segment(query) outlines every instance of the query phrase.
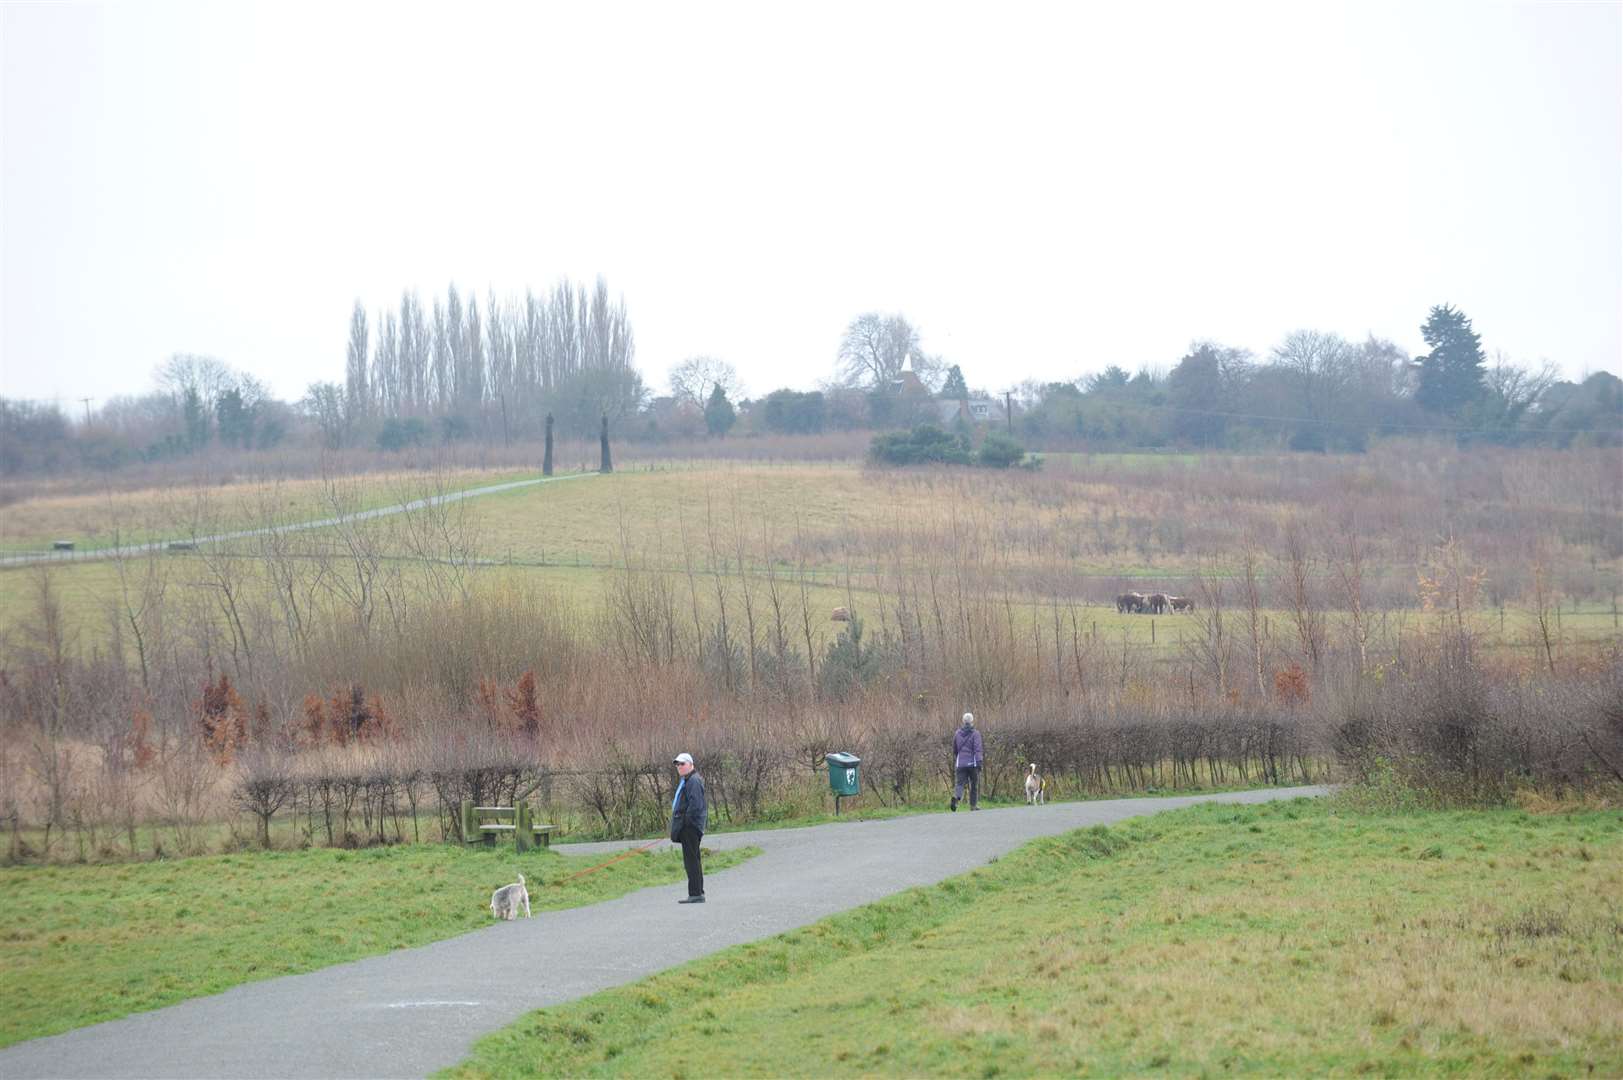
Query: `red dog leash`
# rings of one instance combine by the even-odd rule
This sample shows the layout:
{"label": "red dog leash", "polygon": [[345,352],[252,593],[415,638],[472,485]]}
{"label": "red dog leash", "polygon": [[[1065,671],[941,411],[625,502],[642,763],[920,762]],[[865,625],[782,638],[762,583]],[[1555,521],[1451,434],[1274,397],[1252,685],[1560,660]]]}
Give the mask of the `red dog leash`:
{"label": "red dog leash", "polygon": [[603,868],[631,855],[641,852],[666,841],[660,838],[635,848],[629,849],[610,859],[598,865],[550,883],[555,886],[560,886],[567,882]]}

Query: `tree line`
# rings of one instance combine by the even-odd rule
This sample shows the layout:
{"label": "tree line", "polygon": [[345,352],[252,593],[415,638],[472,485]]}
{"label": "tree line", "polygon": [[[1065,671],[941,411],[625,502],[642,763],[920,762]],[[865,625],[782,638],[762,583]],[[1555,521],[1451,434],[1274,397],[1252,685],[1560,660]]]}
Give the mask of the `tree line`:
{"label": "tree line", "polygon": [[996,391],[972,387],[961,367],[923,349],[921,331],[901,314],[862,313],[844,328],[831,375],[812,390],[782,387],[750,399],[732,363],[712,356],[691,356],[667,370],[668,394],[654,395],[635,366],[635,339],[626,307],[599,278],[591,288],[569,281],[512,299],[461,293],[453,284],[426,304],[410,289],[395,304],[372,313],[358,300],[350,315],[343,381],[313,382],[298,403],[278,402],[258,380],[213,357],[177,353],[157,369],[152,394],[111,400],[79,427],[56,405],[0,399],[0,475],[105,467],[193,455],[215,445],[248,450],[298,443],[391,450],[474,439],[486,444],[538,439],[550,414],[565,438],[591,439],[606,416],[619,437],[649,441],[892,430],[932,423],[959,437],[996,424],[1030,448],[1116,450],[1165,448],[1358,452],[1380,436],[1432,434],[1455,438],[1461,445],[1623,446],[1623,380],[1606,371],[1568,382],[1551,365],[1528,369],[1500,355],[1490,361],[1468,315],[1449,305],[1435,306],[1420,329],[1428,350],[1417,357],[1373,335],[1360,343],[1319,330],[1295,330],[1264,354],[1214,341],[1196,341],[1170,370],[1145,365],[1132,374],[1118,363],[1065,382],[1028,380]]}
{"label": "tree line", "polygon": [[595,432],[602,416],[618,418],[636,410],[646,395],[634,362],[634,336],[623,300],[611,300],[606,282],[599,277],[592,289],[564,279],[542,295],[527,289],[521,299],[501,300],[491,290],[482,311],[475,293],[463,298],[452,283],[443,299],[433,298],[427,310],[415,291],[404,291],[397,308],[385,309],[370,317],[358,299],[350,317],[344,383],[314,383],[305,398],[329,445],[341,446],[384,422],[435,416],[446,420],[445,431],[454,436],[499,434],[504,440],[539,435],[544,416],[552,412],[565,431],[583,438]]}

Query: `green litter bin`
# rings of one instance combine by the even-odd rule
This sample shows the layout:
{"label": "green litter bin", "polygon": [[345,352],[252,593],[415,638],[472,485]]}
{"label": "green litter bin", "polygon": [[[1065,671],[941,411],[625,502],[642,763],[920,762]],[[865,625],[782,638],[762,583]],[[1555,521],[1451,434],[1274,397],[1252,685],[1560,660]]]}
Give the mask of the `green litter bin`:
{"label": "green litter bin", "polygon": [[859,771],[861,759],[855,755],[843,752],[825,753],[825,759],[828,765],[830,787],[836,798],[836,813],[840,813],[840,798],[860,795],[860,780]]}

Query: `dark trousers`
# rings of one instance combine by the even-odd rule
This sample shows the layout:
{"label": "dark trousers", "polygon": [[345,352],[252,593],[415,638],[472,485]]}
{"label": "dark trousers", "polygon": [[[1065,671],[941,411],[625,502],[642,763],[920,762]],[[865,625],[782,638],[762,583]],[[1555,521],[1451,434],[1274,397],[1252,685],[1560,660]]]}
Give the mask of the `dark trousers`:
{"label": "dark trousers", "polygon": [[972,766],[957,766],[955,772],[954,800],[962,799],[966,783],[969,790],[969,801],[972,808],[978,806],[978,780],[979,768]]}
{"label": "dark trousers", "polygon": [[704,895],[704,883],[700,850],[701,833],[690,825],[682,828],[679,837],[683,853],[683,859],[688,879],[688,895],[692,897]]}

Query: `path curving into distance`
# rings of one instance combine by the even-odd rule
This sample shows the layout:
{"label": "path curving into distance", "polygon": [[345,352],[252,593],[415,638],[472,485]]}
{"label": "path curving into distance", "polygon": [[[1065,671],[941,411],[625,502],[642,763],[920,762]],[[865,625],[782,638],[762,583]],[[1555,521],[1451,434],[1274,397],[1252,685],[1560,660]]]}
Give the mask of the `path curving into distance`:
{"label": "path curving into distance", "polygon": [[[610,901],[503,923],[430,945],[240,987],[208,997],[0,1050],[0,1078],[65,1077],[419,1077],[464,1060],[473,1041],[530,1011],[618,986],[733,945],[767,938],[906,889],[935,883],[985,864],[1032,839],[1204,802],[1250,803],[1326,794],[1321,786],[1196,796],[1061,803],[707,836],[708,848],[760,847],[762,856],[707,877],[707,905],[678,905],[685,883],[647,889]],[[630,843],[564,845],[558,850],[596,857]]]}
{"label": "path curving into distance", "polygon": [[0,569],[19,566],[94,561],[112,558],[127,558],[169,550],[169,544],[180,542],[197,547],[264,535],[289,533],[335,526],[348,522],[385,517],[478,497],[537,485],[598,476],[595,471],[550,477],[540,477],[462,490],[339,516],[275,526],[240,530],[199,537],[179,536],[148,543],[82,551],[34,552],[0,557]]}

